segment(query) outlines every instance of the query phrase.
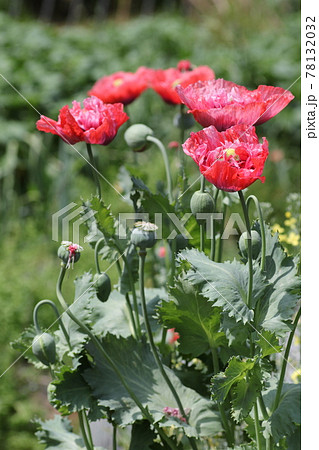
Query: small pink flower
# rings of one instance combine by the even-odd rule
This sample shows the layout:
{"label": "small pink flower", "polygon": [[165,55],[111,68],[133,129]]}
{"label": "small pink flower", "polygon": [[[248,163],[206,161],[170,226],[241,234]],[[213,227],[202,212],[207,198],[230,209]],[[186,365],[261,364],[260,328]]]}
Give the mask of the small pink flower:
{"label": "small pink flower", "polygon": [[158,252],[158,257],[161,258],[165,258],[166,256],[166,248],[164,246],[160,246],[162,247],[159,247]]}
{"label": "small pink flower", "polygon": [[180,334],[177,332],[175,332],[175,328],[170,328],[172,329],[168,329],[167,334],[167,342],[171,345],[172,345],[180,338]]}
{"label": "small pink flower", "polygon": [[178,148],[180,147],[180,143],[177,141],[171,141],[170,143],[169,141],[168,148]]}

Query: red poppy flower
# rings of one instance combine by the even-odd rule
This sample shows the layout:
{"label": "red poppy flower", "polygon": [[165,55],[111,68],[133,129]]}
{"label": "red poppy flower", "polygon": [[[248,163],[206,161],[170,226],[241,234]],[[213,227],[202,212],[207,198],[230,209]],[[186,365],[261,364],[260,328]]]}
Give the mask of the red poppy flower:
{"label": "red poppy flower", "polygon": [[211,80],[215,78],[214,71],[207,66],[200,66],[190,71],[191,65],[188,61],[183,60],[179,62],[177,68],[171,68],[164,70],[154,70],[151,82],[151,87],[162,97],[164,101],[170,104],[180,104],[182,102],[175,89],[178,84],[185,87],[200,80]]}
{"label": "red poppy flower", "polygon": [[232,192],[241,190],[249,186],[259,178],[263,183],[266,178],[261,176],[265,161],[268,155],[268,142],[264,137],[261,145],[255,132],[255,127],[252,126],[247,129],[247,125],[237,125],[222,132],[218,132],[214,125],[192,134],[183,145],[183,149],[186,154],[192,157],[194,161],[198,164],[200,171],[208,181],[221,190]]}
{"label": "red poppy flower", "polygon": [[141,66],[135,73],[120,71],[108,76],[103,77],[95,83],[91,90],[87,94],[91,96],[93,95],[99,98],[106,103],[122,103],[126,105],[130,103],[136,99],[148,86],[149,79],[153,70]]}
{"label": "red poppy flower", "polygon": [[36,125],[38,130],[58,135],[69,144],[74,144],[81,141],[92,144],[106,145],[114,139],[120,126],[130,118],[123,110],[123,104],[109,104],[105,105],[100,99],[92,96],[83,101],[84,108],[82,110],[79,102],[73,100],[73,106],[71,110],[67,104],[61,110],[57,121],[53,120],[45,116],[41,116],[41,118]]}
{"label": "red poppy flower", "polygon": [[279,87],[261,85],[255,90],[251,91],[232,82],[221,79],[216,80],[200,81],[186,87],[182,85],[177,87],[176,90],[182,102],[188,106],[196,121],[200,123],[204,128],[213,125],[220,131],[226,130],[228,128],[237,124],[256,125],[262,124],[280,112],[294,97],[290,92]]}

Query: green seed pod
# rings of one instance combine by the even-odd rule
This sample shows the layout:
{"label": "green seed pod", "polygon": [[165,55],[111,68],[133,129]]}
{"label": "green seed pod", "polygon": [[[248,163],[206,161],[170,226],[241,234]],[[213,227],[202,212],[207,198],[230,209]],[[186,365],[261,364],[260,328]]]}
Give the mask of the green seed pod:
{"label": "green seed pod", "polygon": [[154,134],[152,129],[143,124],[134,124],[127,129],[124,134],[124,138],[128,146],[132,148],[136,152],[141,152],[147,149],[147,148],[151,143],[147,139],[148,136],[153,136]]}
{"label": "green seed pod", "polygon": [[[251,232],[252,254],[252,258],[255,259],[257,258],[261,250],[261,238],[259,234],[256,230],[252,230]],[[239,242],[239,247],[240,251],[244,257],[248,257],[248,232],[244,231],[240,237]]]}
{"label": "green seed pod", "polygon": [[213,213],[215,209],[214,201],[210,194],[207,192],[196,191],[193,195],[190,202],[190,206],[192,214],[194,215],[196,219],[199,224],[204,223],[205,223],[205,219],[203,217],[202,219],[197,217],[197,214],[204,214]]}
{"label": "green seed pod", "polygon": [[140,228],[135,228],[132,232],[131,237],[131,241],[135,246],[140,248],[141,249],[151,248],[155,245],[156,241],[156,235],[155,231],[147,231]]}
{"label": "green seed pod", "polygon": [[171,248],[173,249],[173,246],[175,240],[176,249],[176,253],[184,249],[188,246],[188,239],[182,234],[177,234],[175,238],[173,239],[169,239],[168,241]]}
{"label": "green seed pod", "polygon": [[173,122],[175,127],[186,130],[194,126],[195,122],[195,121],[192,115],[187,113],[177,113],[174,117],[174,118]]}
{"label": "green seed pod", "polygon": [[48,366],[55,363],[56,359],[56,348],[55,341],[52,335],[48,333],[43,333],[35,336],[32,343],[32,348],[33,354],[37,357],[39,361]]}
{"label": "green seed pod", "polygon": [[108,299],[111,292],[111,282],[109,276],[105,273],[104,272],[99,274],[95,274],[93,279],[94,285],[98,299],[102,302],[106,302]]}

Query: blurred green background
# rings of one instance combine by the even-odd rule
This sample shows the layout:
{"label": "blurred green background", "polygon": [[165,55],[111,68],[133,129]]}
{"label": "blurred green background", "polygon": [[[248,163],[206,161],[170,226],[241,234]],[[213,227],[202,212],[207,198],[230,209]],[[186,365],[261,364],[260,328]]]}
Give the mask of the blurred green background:
{"label": "blurred green background", "polygon": [[[94,188],[88,168],[81,157],[57,137],[38,132],[35,125],[40,113],[56,119],[60,108],[75,99],[81,101],[98,77],[120,70],[134,71],[141,65],[156,68],[174,67],[180,59],[190,59],[194,65],[209,65],[217,75],[252,89],[263,83],[290,89],[296,98],[280,115],[258,128],[258,136],[266,136],[269,142],[270,156],[265,168],[266,184],[256,183],[249,189],[262,200],[272,204],[271,222],[283,223],[287,194],[300,191],[300,81],[295,82],[300,75],[300,19],[299,2],[270,0],[259,2],[248,0],[131,1],[105,2],[44,1],[40,2],[0,1],[0,39],[2,51],[0,66],[0,206],[1,248],[0,271],[0,303],[2,322],[0,337],[0,440],[2,449],[23,450],[42,448],[33,436],[34,426],[30,421],[34,415],[49,417],[52,412],[46,400],[47,375],[36,371],[21,359],[8,369],[20,355],[9,346],[32,320],[32,310],[35,303],[44,298],[55,299],[55,284],[60,266],[55,255],[58,244],[51,239],[51,216],[63,206],[89,197]],[[166,145],[180,136],[172,124],[177,107],[167,106],[155,92],[147,90],[127,109],[133,123],[142,122],[153,128],[155,133]],[[95,148],[99,168],[106,178],[117,185],[118,168],[124,163],[132,165],[135,159],[123,140],[124,124],[115,140],[107,147]],[[155,148],[137,156],[140,177],[155,190],[157,179],[165,179],[164,168]],[[116,192],[106,184],[102,186],[106,203],[111,204],[115,213],[128,208]],[[93,263],[93,253],[89,251],[69,276],[66,289],[72,292],[72,281],[76,274],[88,269]],[[187,166],[191,179],[197,179],[197,169],[189,159]],[[177,168],[176,150],[169,150],[172,167]],[[53,317],[44,312],[43,324],[48,326]],[[80,143],[75,147],[85,156],[85,146]],[[25,100],[6,82],[4,77],[23,95]]]}

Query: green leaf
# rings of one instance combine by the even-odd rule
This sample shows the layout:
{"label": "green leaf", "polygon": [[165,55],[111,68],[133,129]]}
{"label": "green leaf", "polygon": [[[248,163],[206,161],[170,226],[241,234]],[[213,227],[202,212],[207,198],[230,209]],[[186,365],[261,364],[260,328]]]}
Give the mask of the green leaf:
{"label": "green leaf", "polygon": [[146,420],[138,421],[133,424],[132,429],[131,436],[131,440],[129,450],[151,450],[164,449],[160,444],[154,443],[154,439],[156,439],[157,435],[150,427],[150,423]]}
{"label": "green leaf", "polygon": [[192,357],[196,357],[209,350],[225,343],[225,337],[224,333],[220,331],[220,308],[213,307],[211,303],[206,298],[199,294],[195,287],[187,280],[179,279],[170,291],[170,295],[175,300],[168,302],[163,302],[158,311],[160,318],[164,325],[170,328],[175,328],[180,335],[179,342],[179,351],[183,354],[187,354]]}
{"label": "green leaf", "polygon": [[[76,278],[74,282],[75,284],[75,293],[74,302],[70,305],[69,310],[85,324],[89,324],[94,300],[97,301],[95,291],[92,285],[92,274],[88,273],[85,273],[81,276]],[[65,337],[61,329],[58,330],[54,333],[57,339],[57,351],[61,360],[64,354],[67,354],[72,357],[80,354],[89,338],[86,334],[82,332],[77,324],[64,312],[61,317],[69,337],[72,350],[71,350]]]}
{"label": "green leaf", "polygon": [[259,340],[256,341],[256,343],[260,348],[262,357],[265,357],[271,354],[281,352],[282,348],[282,345],[279,345],[278,339],[275,334],[270,332],[271,331],[263,330],[259,336],[260,336]]}
{"label": "green leaf", "polygon": [[[255,320],[258,329],[262,328],[274,333],[278,336],[284,336],[286,332],[290,331],[289,323],[294,314],[296,306],[299,300],[300,280],[296,273],[298,273],[297,260],[288,256],[283,249],[278,239],[278,234],[272,235],[269,226],[265,224],[266,245],[265,273],[268,283],[268,285],[262,297],[258,314]],[[253,227],[259,231],[260,227],[257,221]]]}
{"label": "green leaf", "polygon": [[[187,279],[193,284],[203,285],[202,290],[203,295],[213,302],[215,306],[220,306],[230,317],[234,317],[237,322],[241,321],[245,323],[252,320],[254,315],[253,310],[250,310],[246,304],[248,285],[248,267],[235,260],[231,262],[217,263],[210,260],[207,256],[195,249],[190,250],[186,249],[181,252],[179,256],[181,261],[186,261],[191,265],[191,269],[187,273]],[[252,307],[260,297],[265,288],[264,280],[259,270],[255,268],[253,289],[252,296]]]}
{"label": "green leaf", "polygon": [[115,225],[115,219],[112,214],[109,206],[107,207],[103,201],[96,196],[93,196],[90,202],[93,211],[96,211],[95,217],[99,228],[102,232],[104,236],[108,238],[112,238],[115,234],[116,230]]}
{"label": "green leaf", "polygon": [[232,387],[236,384],[243,380],[245,380],[250,371],[254,368],[257,359],[248,359],[242,360],[238,357],[232,357],[229,362],[227,367],[224,373],[220,373],[212,377],[212,382],[211,386],[212,394],[213,398],[219,403],[223,403]]}
{"label": "green leaf", "polygon": [[12,348],[19,351],[26,358],[28,362],[33,364],[37,369],[47,369],[47,366],[40,362],[37,357],[33,354],[32,349],[32,342],[34,338],[37,334],[35,327],[32,325],[24,330],[21,334],[19,338],[12,342],[10,344]]}
{"label": "green leaf", "polygon": [[102,418],[104,414],[97,405],[97,400],[93,397],[91,389],[82,376],[79,370],[75,371],[65,366],[64,366],[59,373],[55,373],[56,377],[51,383],[54,387],[52,390],[52,395],[49,402],[62,413],[65,414],[70,414],[84,409],[88,410],[88,415],[90,420],[95,421]]}
{"label": "green leaf", "polygon": [[252,369],[248,370],[246,374],[235,386],[233,390],[234,396],[232,400],[232,414],[235,420],[238,422],[248,416],[253,406],[256,401],[257,396],[262,388],[262,381],[261,383],[262,376],[260,366],[257,364],[255,364]]}
{"label": "green leaf", "polygon": [[[282,437],[289,436],[296,432],[297,428],[296,426],[301,424],[301,384],[294,384],[284,383],[280,403],[268,420],[263,423],[265,427],[272,435],[275,442],[278,442]],[[274,401],[277,389],[277,385],[275,386],[271,386],[270,389],[263,394],[266,405],[271,408]]]}
{"label": "green leaf", "polygon": [[45,421],[37,420],[36,422],[40,429],[35,433],[41,443],[46,445],[46,450],[53,450],[57,449],[66,450],[75,450],[86,449],[85,445],[82,438],[73,432],[70,421],[66,418],[62,417],[59,415],[55,415],[53,419]]}
{"label": "green leaf", "polygon": [[[134,338],[122,339],[109,334],[103,340],[102,345],[129,386],[144,406],[148,408],[154,419],[161,427],[174,425],[175,427],[183,429],[188,436],[212,436],[221,430],[221,426],[218,413],[212,410],[212,405],[210,401],[204,398],[191,389],[184,387],[171,369],[165,369],[180,397],[183,403],[184,408],[190,408],[189,425],[173,417],[166,417],[163,410],[167,406],[177,408],[176,402],[165,382],[157,366],[149,347],[146,343],[138,342]],[[94,358],[95,366],[84,371],[84,377],[93,390],[94,395],[99,399],[99,404],[112,410],[114,419],[119,426],[126,426],[144,418],[139,409],[130,397],[120,380],[98,350],[90,344],[90,352]]]}

